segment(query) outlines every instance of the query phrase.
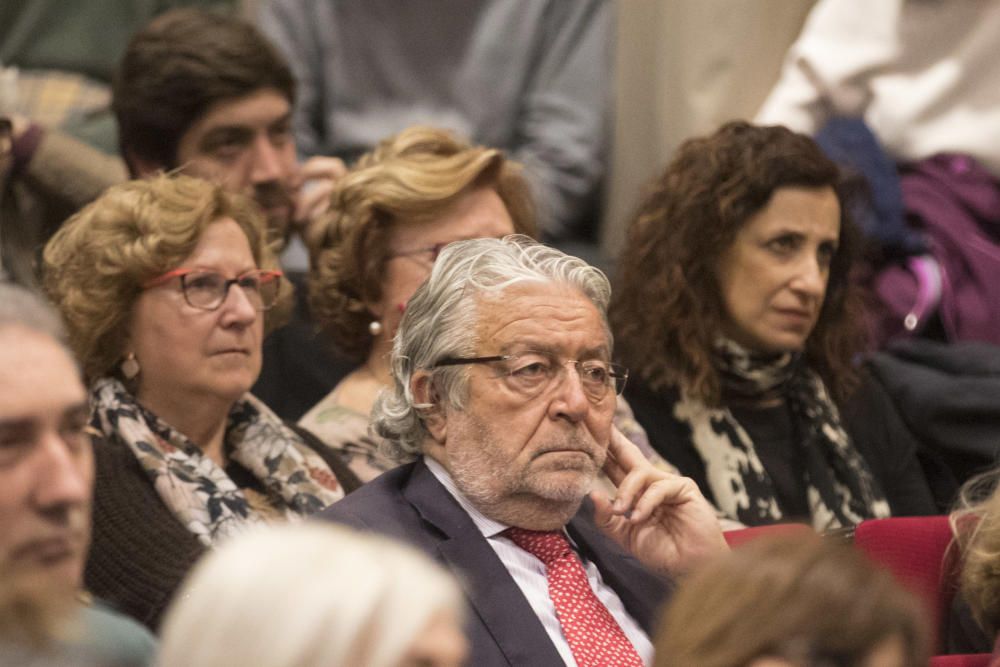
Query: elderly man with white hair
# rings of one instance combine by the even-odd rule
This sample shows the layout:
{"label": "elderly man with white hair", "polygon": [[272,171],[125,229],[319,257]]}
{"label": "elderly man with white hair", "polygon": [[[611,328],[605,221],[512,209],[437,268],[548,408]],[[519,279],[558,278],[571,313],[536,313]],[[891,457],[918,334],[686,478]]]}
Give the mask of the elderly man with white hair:
{"label": "elderly man with white hair", "polygon": [[[428,280],[410,299],[396,338],[391,361],[396,386],[380,398],[373,412],[374,427],[403,464],[321,513],[320,517],[387,534],[419,547],[459,575],[472,610],[467,626],[474,665],[639,665],[651,662],[650,629],[673,575],[726,548],[713,510],[691,481],[656,469],[611,425],[617,398],[628,372],[612,362],[612,344],[605,313],[611,289],[605,275],[583,261],[521,237],[454,242],[441,253]],[[591,490],[602,469],[618,487],[614,500]]]}

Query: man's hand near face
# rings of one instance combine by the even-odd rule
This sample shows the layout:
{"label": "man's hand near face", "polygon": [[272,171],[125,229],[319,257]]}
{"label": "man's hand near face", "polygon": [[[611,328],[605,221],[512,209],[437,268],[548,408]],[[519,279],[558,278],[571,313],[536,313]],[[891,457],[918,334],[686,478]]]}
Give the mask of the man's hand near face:
{"label": "man's hand near face", "polygon": [[691,479],[667,473],[649,463],[638,448],[614,427],[603,471],[618,489],[614,501],[598,490],[590,494],[595,504],[595,522],[611,537],[648,567],[660,573],[674,575],[681,574],[699,563],[728,549],[714,510]]}
{"label": "man's hand near face", "polygon": [[320,240],[324,227],[321,223],[321,218],[329,209],[331,193],[337,180],[347,174],[347,169],[343,161],[338,158],[317,156],[309,159],[302,165],[298,175],[293,218],[293,229],[301,235],[307,247],[311,248]]}

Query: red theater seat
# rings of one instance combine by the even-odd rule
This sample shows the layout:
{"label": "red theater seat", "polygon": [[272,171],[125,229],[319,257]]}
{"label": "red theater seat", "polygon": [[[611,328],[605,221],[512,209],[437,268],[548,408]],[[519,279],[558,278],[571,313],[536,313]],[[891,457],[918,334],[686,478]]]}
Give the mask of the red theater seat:
{"label": "red theater seat", "polygon": [[924,602],[933,633],[932,646],[939,647],[942,623],[949,611],[952,598],[956,589],[957,559],[954,550],[949,551],[952,535],[947,516],[899,517],[864,521],[855,528],[854,543],[874,560],[893,572],[897,579]]}
{"label": "red theater seat", "polygon": [[932,657],[930,661],[930,667],[988,667],[991,659],[991,654],[964,654],[960,655],[942,655]]}
{"label": "red theater seat", "polygon": [[736,530],[724,531],[724,537],[731,548],[735,548],[745,543],[761,537],[771,537],[779,535],[784,535],[808,532],[813,530],[805,524],[793,523],[775,524],[763,526],[750,527]]}

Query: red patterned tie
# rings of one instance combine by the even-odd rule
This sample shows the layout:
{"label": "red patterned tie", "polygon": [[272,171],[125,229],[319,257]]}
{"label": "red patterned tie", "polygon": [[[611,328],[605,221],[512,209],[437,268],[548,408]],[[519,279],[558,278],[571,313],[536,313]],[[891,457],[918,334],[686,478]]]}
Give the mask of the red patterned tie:
{"label": "red patterned tie", "polygon": [[549,592],[565,637],[579,667],[609,667],[627,666],[642,667],[643,661],[617,622],[590,587],[584,567],[562,532],[541,532],[511,527],[505,533],[516,545],[534,555],[545,564]]}

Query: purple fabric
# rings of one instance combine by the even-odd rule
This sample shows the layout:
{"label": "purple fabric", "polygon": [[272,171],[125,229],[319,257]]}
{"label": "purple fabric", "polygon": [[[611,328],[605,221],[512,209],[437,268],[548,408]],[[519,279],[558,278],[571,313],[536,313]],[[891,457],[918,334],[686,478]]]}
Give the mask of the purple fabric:
{"label": "purple fabric", "polygon": [[[902,191],[909,224],[924,231],[932,254],[942,269],[943,287],[938,312],[948,341],[971,340],[1000,344],[1000,184],[982,167],[971,158],[963,155],[941,154],[903,168],[901,175]],[[880,271],[874,282],[875,290],[884,307],[877,320],[878,336],[881,342],[907,334],[902,321],[918,300],[919,285],[917,277],[904,265],[893,265]]]}

